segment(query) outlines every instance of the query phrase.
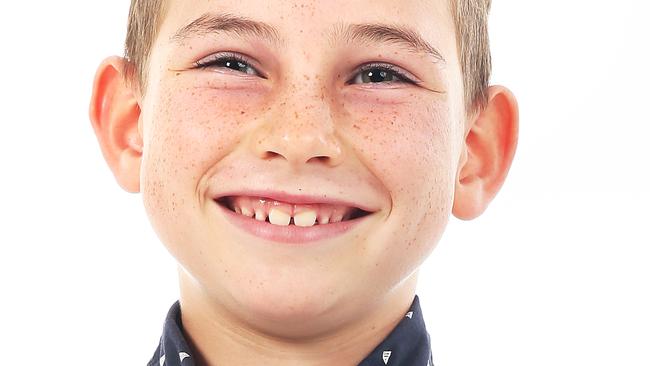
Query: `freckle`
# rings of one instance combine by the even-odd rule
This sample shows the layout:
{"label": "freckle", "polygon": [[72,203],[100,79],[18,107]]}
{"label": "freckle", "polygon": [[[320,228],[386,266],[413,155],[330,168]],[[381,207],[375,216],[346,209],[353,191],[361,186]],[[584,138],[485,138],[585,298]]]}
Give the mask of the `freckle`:
{"label": "freckle", "polygon": [[182,73],[178,72],[175,72],[177,73],[174,75],[178,76]]}
{"label": "freckle", "polygon": [[242,110],[240,113],[241,114],[245,114],[245,111]]}

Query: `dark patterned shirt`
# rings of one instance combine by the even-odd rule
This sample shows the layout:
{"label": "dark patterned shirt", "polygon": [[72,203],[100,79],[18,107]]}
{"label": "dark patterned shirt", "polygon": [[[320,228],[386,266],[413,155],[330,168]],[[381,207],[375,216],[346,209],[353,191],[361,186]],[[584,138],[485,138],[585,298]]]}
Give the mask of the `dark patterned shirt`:
{"label": "dark patterned shirt", "polygon": [[[404,317],[390,333],[358,366],[433,366],[429,335],[425,326],[417,294]],[[191,351],[184,336],[182,327],[180,305],[178,301],[172,305],[167,315],[158,347],[147,366],[195,366]]]}

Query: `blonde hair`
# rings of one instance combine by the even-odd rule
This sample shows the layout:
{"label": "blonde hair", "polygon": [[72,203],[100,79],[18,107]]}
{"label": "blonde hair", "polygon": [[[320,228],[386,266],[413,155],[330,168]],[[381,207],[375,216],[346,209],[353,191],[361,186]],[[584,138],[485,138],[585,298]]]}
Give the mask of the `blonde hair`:
{"label": "blonde hair", "polygon": [[[488,16],[491,5],[491,0],[450,0],[452,15],[454,19],[459,61],[463,79],[465,112],[469,115],[484,109],[487,103],[487,89],[491,72],[491,59],[488,32]],[[150,54],[153,43],[158,34],[160,26],[166,14],[166,0],[132,0],[129,13],[125,50],[125,56],[126,60],[124,74],[126,83],[138,82],[134,86],[144,94],[148,84],[147,71]]]}
{"label": "blonde hair", "polygon": [[491,0],[451,0],[452,12],[456,28],[458,55],[463,79],[465,110],[468,115],[484,109],[487,103],[487,93],[491,72],[491,56],[488,32],[488,17],[491,5]]}

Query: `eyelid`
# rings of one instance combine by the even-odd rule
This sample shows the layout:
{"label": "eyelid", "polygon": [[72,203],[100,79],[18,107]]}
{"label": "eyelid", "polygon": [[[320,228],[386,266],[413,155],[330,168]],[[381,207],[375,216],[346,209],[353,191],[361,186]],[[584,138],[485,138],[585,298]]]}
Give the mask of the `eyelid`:
{"label": "eyelid", "polygon": [[[245,63],[254,70],[260,76],[265,77],[262,73],[257,70],[256,64],[253,60],[246,56],[235,52],[225,51],[211,54],[193,63],[194,68],[209,68],[211,63],[224,59],[233,59]],[[392,64],[379,62],[369,62],[356,68],[353,75],[375,68],[384,69],[388,70],[398,76],[405,83],[409,83],[417,85],[421,84],[421,81],[415,76],[399,67]],[[388,83],[375,83],[378,84],[392,84],[395,82],[390,82]]]}
{"label": "eyelid", "polygon": [[254,70],[260,76],[264,77],[263,73],[262,73],[257,69],[255,61],[248,57],[239,53],[231,52],[228,51],[224,52],[220,52],[211,54],[197,61],[192,64],[194,68],[206,68],[211,66],[210,64],[223,59],[234,59],[238,61],[242,62],[246,64]]}
{"label": "eyelid", "polygon": [[397,75],[398,77],[402,79],[407,83],[420,84],[421,82],[417,77],[399,67],[392,64],[387,63],[375,62],[369,62],[371,63],[364,64],[360,66],[354,71],[353,75],[376,68],[382,69],[386,69]]}

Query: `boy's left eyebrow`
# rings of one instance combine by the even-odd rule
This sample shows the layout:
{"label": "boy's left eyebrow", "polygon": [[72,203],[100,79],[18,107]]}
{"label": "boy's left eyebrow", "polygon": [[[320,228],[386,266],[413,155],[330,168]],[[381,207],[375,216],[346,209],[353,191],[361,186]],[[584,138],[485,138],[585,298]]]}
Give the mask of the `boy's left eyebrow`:
{"label": "boy's left eyebrow", "polygon": [[[349,24],[340,22],[335,24],[333,29],[328,38],[331,46],[343,41],[354,43],[377,43],[395,44],[404,48],[411,53],[425,54],[442,63],[446,63],[445,59],[439,51],[429,43],[416,31],[406,26],[389,24],[375,23]],[[276,27],[266,23],[230,13],[220,13],[208,12],[181,28],[170,37],[170,43],[180,43],[183,39],[217,33],[226,33],[240,38],[253,37],[260,38],[272,44],[277,48],[287,48]]]}

